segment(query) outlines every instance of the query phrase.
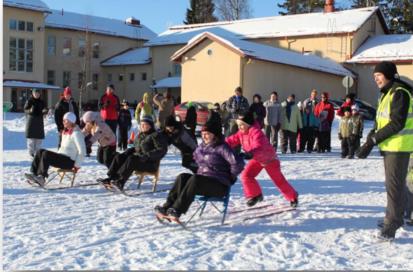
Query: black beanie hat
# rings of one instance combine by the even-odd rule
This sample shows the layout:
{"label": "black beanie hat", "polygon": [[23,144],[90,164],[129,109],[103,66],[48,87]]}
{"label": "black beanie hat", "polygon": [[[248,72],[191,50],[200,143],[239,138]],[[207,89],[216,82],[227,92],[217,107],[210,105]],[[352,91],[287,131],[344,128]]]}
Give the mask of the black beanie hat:
{"label": "black beanie hat", "polygon": [[395,64],[391,62],[387,61],[380,62],[382,63],[377,64],[374,70],[374,73],[381,73],[389,80],[391,80],[395,78],[395,76],[398,72],[397,73],[397,68]]}
{"label": "black beanie hat", "polygon": [[143,116],[140,120],[141,122],[145,122],[151,125],[152,128],[154,128],[154,122],[151,116],[150,115],[147,115]]}
{"label": "black beanie hat", "polygon": [[177,128],[179,125],[178,121],[176,121],[175,117],[171,115],[170,116],[169,115],[165,121],[165,126],[170,127],[172,127]]}
{"label": "black beanie hat", "polygon": [[217,137],[219,138],[222,137],[222,128],[220,123],[218,122],[208,120],[204,126],[203,126],[201,131],[205,131],[209,132],[213,134]]}
{"label": "black beanie hat", "polygon": [[242,122],[250,126],[254,123],[254,118],[253,113],[249,111],[250,112],[248,112],[243,116],[238,116],[240,117],[236,120],[239,122]]}

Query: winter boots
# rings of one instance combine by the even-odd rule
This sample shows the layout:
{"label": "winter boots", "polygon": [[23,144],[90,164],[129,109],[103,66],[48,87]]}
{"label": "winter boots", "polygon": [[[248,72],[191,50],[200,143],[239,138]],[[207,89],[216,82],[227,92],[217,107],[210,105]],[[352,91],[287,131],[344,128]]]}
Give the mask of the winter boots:
{"label": "winter boots", "polygon": [[248,199],[247,203],[246,203],[248,207],[251,207],[255,205],[259,202],[263,201],[263,195],[261,194],[259,195]]}

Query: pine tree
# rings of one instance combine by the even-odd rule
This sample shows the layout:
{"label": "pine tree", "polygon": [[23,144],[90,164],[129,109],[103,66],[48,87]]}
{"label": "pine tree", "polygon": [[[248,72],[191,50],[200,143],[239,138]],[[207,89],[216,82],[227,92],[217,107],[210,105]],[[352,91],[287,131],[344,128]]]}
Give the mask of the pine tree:
{"label": "pine tree", "polygon": [[323,0],[286,0],[281,4],[277,4],[278,7],[286,11],[280,11],[279,14],[284,15],[298,14],[316,12],[322,11],[324,6],[325,1]]}
{"label": "pine tree", "polygon": [[213,15],[215,8],[214,3],[210,0],[190,0],[190,7],[186,12],[186,21],[184,21],[184,24],[191,24],[204,23],[217,21],[216,17]]}

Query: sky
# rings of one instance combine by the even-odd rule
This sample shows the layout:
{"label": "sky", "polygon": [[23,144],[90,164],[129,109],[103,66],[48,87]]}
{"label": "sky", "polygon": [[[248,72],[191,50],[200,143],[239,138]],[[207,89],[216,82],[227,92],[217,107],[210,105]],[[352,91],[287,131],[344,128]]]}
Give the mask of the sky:
{"label": "sky", "polygon": [[[157,34],[164,32],[169,27],[173,25],[181,24],[185,19],[186,10],[189,6],[190,0],[104,0],[42,0],[52,9],[64,10],[69,11],[98,16],[123,20],[132,16],[140,20],[142,24],[149,28]],[[252,18],[274,16],[278,15],[279,9],[276,4],[283,0],[250,0],[250,4],[252,11]]]}

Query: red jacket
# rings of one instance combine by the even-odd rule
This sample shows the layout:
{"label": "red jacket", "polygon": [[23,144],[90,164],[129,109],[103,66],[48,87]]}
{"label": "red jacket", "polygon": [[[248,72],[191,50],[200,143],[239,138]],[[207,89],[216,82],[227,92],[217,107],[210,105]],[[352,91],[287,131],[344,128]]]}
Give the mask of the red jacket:
{"label": "red jacket", "polygon": [[322,101],[318,103],[315,108],[314,111],[315,116],[319,118],[320,114],[322,111],[326,111],[328,112],[327,119],[331,124],[333,122],[335,113],[334,112],[334,108],[333,104],[327,101],[326,102]]}
{"label": "red jacket", "polygon": [[350,109],[353,104],[354,106],[354,102],[350,101],[351,102],[347,102],[345,101],[340,107],[337,112],[337,115],[340,116],[344,116],[344,108],[349,107]]}
{"label": "red jacket", "polygon": [[120,107],[120,103],[118,97],[112,93],[110,94],[104,94],[101,98],[99,103],[100,109],[101,118],[104,120],[118,120],[118,115]]}

